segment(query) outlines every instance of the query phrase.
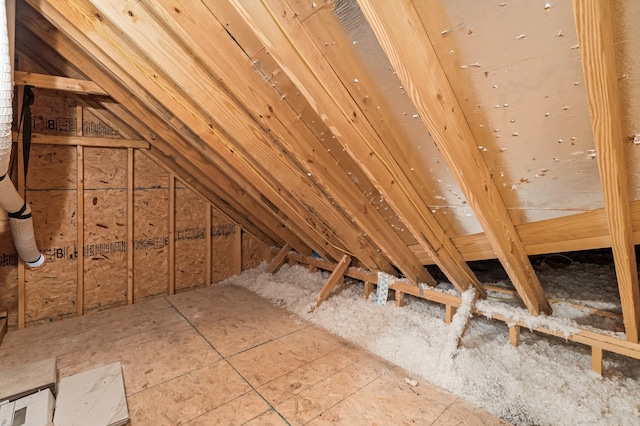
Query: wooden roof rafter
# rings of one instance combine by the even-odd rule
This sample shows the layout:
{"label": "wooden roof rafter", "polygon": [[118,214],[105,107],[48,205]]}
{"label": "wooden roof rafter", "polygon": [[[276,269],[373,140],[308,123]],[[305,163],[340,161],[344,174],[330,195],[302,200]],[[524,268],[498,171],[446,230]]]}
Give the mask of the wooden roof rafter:
{"label": "wooden roof rafter", "polygon": [[[278,203],[280,194],[275,188],[265,183],[263,178],[255,174],[256,170],[238,158],[235,151],[223,149],[217,151],[213,148],[223,147],[223,143],[217,144],[213,141],[202,140],[201,136],[216,139],[217,135],[212,132],[208,125],[212,121],[192,116],[195,107],[185,98],[179,102],[171,96],[177,96],[176,91],[170,96],[162,90],[155,95],[173,100],[173,106],[180,109],[181,117],[194,124],[200,135],[196,135],[192,129],[184,127],[181,121],[165,108],[150,97],[148,89],[140,86],[140,80],[131,79],[130,72],[143,80],[150,77],[137,67],[144,62],[144,57],[136,56],[135,49],[129,49],[125,56],[118,46],[129,43],[128,41],[117,42],[119,35],[105,27],[100,27],[101,31],[91,31],[91,24],[103,23],[98,19],[88,23],[83,16],[94,16],[87,12],[94,8],[87,2],[77,2],[72,6],[65,2],[33,2],[39,11],[58,25],[63,25],[65,30],[85,49],[99,56],[99,62],[117,75],[118,79],[126,82],[127,88],[137,95],[137,99],[143,102],[183,135],[193,141],[180,151],[191,153],[195,146],[228,175],[233,183],[241,183],[244,193],[254,192],[254,201],[263,204],[268,211],[274,206],[273,200],[279,204],[273,214],[317,252],[323,256],[331,258],[341,256],[342,252],[335,245],[328,244],[307,226],[307,222],[297,219],[295,211],[290,211],[290,203]],[[107,55],[91,41],[84,34],[90,34],[102,44],[103,49],[108,48],[115,59]],[[202,156],[193,156],[192,161],[202,163],[196,167],[201,170],[208,170],[212,165],[204,166]],[[264,191],[266,195],[256,194],[248,180],[255,176],[252,182],[260,185],[260,191]],[[132,60],[135,64],[129,67],[128,73],[121,69],[119,64],[125,64]],[[123,97],[121,102],[125,105],[138,100],[132,98]],[[234,162],[242,168],[238,170],[229,166]],[[73,24],[69,23],[64,15],[74,20]],[[81,12],[74,7],[85,7]],[[79,31],[75,25],[79,25],[83,30]],[[159,71],[155,77],[161,78]]]}
{"label": "wooden roof rafter", "polygon": [[409,181],[402,166],[398,164],[340,81],[297,18],[295,13],[285,0],[266,0],[259,3],[246,0],[230,0],[282,69],[294,83],[301,94],[305,96],[316,112],[367,175],[407,228],[459,290],[464,291],[470,285],[474,286],[481,295],[485,294],[484,289],[433,215],[423,199]]}
{"label": "wooden roof rafter", "polygon": [[[176,13],[170,0],[155,0],[151,6],[171,24],[190,47],[195,55],[201,57],[208,67],[225,82],[225,87],[243,100],[243,104],[253,111],[255,117],[276,136],[278,142],[305,167],[337,204],[341,206],[383,253],[408,276],[418,276],[423,282],[435,283],[423,266],[377,210],[369,206],[369,201],[364,194],[358,193],[358,188],[343,168],[337,166],[336,161],[318,139],[299,118],[296,112],[265,79],[252,68],[252,61],[235,41],[229,37],[224,27],[211,22],[210,10],[201,3],[193,4],[188,17],[184,12]],[[206,25],[208,32],[217,42],[212,44],[209,39],[202,36],[194,22]]]}
{"label": "wooden roof rafter", "polygon": [[[177,114],[177,118],[188,123],[191,130],[208,140],[205,146],[200,148],[217,158],[216,162],[224,163],[225,167],[231,166],[246,176],[257,176],[251,180],[260,185],[260,189],[278,208],[284,212],[289,222],[297,221],[300,229],[310,224],[316,229],[308,233],[308,237],[316,239],[315,247],[319,247],[318,252],[324,256],[329,252],[331,257],[339,257],[340,253],[342,242],[336,239],[332,229],[324,225],[325,218],[307,216],[311,213],[304,213],[305,205],[297,202],[295,198],[291,198],[284,186],[276,181],[269,175],[256,175],[257,171],[262,170],[262,173],[266,173],[262,165],[254,162],[247,157],[241,157],[243,150],[236,146],[233,150],[226,150],[233,146],[233,139],[225,139],[227,134],[221,129],[217,129],[217,134],[210,129],[206,123],[211,123],[210,117],[203,115],[199,117],[200,111],[193,117],[194,111],[199,111],[198,107],[186,93],[183,96],[183,90],[193,85],[192,76],[186,74],[180,82],[180,88],[172,86],[171,95],[167,95],[161,88],[171,84],[156,67],[154,73],[156,77],[150,82],[145,74],[135,67],[144,64],[145,58],[138,55],[134,63],[128,65],[128,73],[136,76],[133,83],[145,86],[148,93],[160,89],[153,94],[163,99],[163,105],[171,105],[172,112]],[[73,16],[78,12],[73,10],[67,10],[70,6],[55,1],[48,4],[58,7],[81,28],[87,27],[82,31],[101,41],[102,49],[109,49],[109,54],[117,58],[118,64],[127,63],[136,50],[130,46],[125,57],[121,56],[116,46],[109,47],[109,43],[117,39],[121,35],[119,31],[113,31],[108,27],[106,18],[108,11],[101,11],[101,17],[104,21],[95,20],[88,22]],[[254,122],[248,122],[240,115],[234,115],[224,124],[235,126],[235,138],[260,137],[261,129],[256,128]],[[370,267],[378,267],[386,262],[375,250],[370,250],[368,255],[362,251],[366,247],[361,247],[362,240],[349,244],[347,250],[359,251],[358,257]],[[290,178],[295,176],[288,169],[289,165],[285,162],[271,168],[270,172],[277,173],[289,173]],[[81,14],[90,14],[94,7],[87,2],[75,4],[85,8]],[[176,77],[185,71],[178,67],[173,67],[171,79]],[[350,226],[350,222],[344,222],[344,226],[334,221],[330,227],[343,230],[345,225]],[[271,153],[268,159],[272,161],[279,161],[276,153]],[[202,102],[209,103],[213,101],[210,93],[206,99],[202,98]],[[106,31],[110,34],[105,39],[101,38],[99,32]],[[131,45],[131,39],[119,41],[118,45],[126,44]],[[227,101],[221,108],[236,108]],[[262,146],[251,146],[251,148],[271,148],[269,143]],[[219,96],[224,100],[224,94],[217,91],[218,95],[213,95],[217,101]],[[164,83],[160,83],[160,87],[153,86],[157,81],[164,79]],[[222,143],[217,143],[212,140],[222,136]],[[99,31],[91,30],[93,24],[100,27]],[[351,237],[353,233],[345,232],[341,236]],[[164,65],[171,63],[179,62],[174,59],[169,61],[165,61]],[[191,90],[189,94],[197,99],[198,95]],[[99,7],[108,8],[108,4],[101,3]],[[288,200],[278,200],[282,196],[287,196]],[[372,265],[371,258],[379,257]],[[317,201],[327,202],[321,196]],[[338,217],[334,216],[334,220],[343,220]],[[125,23],[119,21],[118,24],[125,25]],[[291,210],[292,206],[298,210]],[[145,97],[142,92],[139,96]],[[293,183],[298,184],[297,179]],[[205,96],[201,92],[200,96]],[[236,113],[240,111],[235,109]],[[174,50],[173,54],[177,54]]]}
{"label": "wooden roof rafter", "polygon": [[[496,186],[484,160],[477,149],[478,144],[470,128],[429,38],[410,0],[378,2],[367,0],[357,1],[418,111],[428,127],[434,139],[483,228],[494,250],[530,312],[537,315],[541,311],[550,314],[551,308]],[[401,21],[406,25],[396,25]]]}
{"label": "wooden roof rafter", "polygon": [[[37,32],[37,36],[62,57],[69,59],[87,76],[104,88],[117,100],[126,104],[132,117],[145,117],[145,123],[139,130],[144,137],[159,148],[163,156],[179,170],[190,170],[198,181],[211,188],[220,195],[242,215],[251,219],[245,219],[228,211],[223,204],[218,206],[251,233],[259,237],[266,232],[270,235],[266,241],[287,241],[299,251],[311,253],[311,249],[294,233],[290,231],[287,227],[256,199],[248,195],[245,189],[240,187],[242,180],[229,177],[200,155],[192,155],[193,148],[185,140],[190,136],[177,130],[126,90],[122,86],[114,77],[95,65],[80,51],[76,45],[52,28],[50,24],[30,8],[20,10],[18,16],[23,25]],[[201,170],[209,170],[210,174],[204,174]],[[207,197],[214,203],[216,198]],[[149,125],[153,130],[145,130]]]}
{"label": "wooden roof rafter", "polygon": [[592,125],[594,139],[605,204],[605,210],[613,253],[627,340],[638,344],[640,325],[640,293],[633,235],[632,218],[629,197],[622,118],[614,44],[613,22],[611,2],[607,0],[574,0],[574,13]]}

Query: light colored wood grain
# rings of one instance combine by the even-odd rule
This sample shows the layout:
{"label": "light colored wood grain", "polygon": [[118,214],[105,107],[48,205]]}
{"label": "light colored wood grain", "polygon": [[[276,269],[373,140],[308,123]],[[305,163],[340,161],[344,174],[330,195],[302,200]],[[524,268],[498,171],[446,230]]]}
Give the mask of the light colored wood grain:
{"label": "light colored wood grain", "polygon": [[456,311],[456,308],[449,304],[445,305],[445,324],[449,325],[452,321]]}
{"label": "light colored wood grain", "polygon": [[[352,227],[351,222],[333,212],[333,217],[323,216],[321,221],[314,208],[328,207],[324,211],[329,215],[332,211],[329,200],[312,190],[301,180],[301,176],[275,146],[268,134],[249,117],[244,109],[200,67],[195,66],[193,56],[174,39],[141,5],[134,2],[124,5],[120,2],[105,1],[96,4],[102,16],[117,26],[122,32],[112,31],[102,45],[102,50],[108,50],[111,55],[121,55],[119,45],[125,42],[130,48],[120,64],[126,68],[130,75],[135,75],[139,82],[175,114],[175,118],[180,120],[205,141],[212,154],[250,179],[252,184],[292,222],[296,223],[320,249],[334,259],[338,259],[344,251],[359,249],[356,244],[345,248],[343,239],[352,237],[345,227]],[[93,9],[89,2],[81,1],[70,4],[51,0],[51,4],[66,11],[67,20]],[[89,22],[80,18],[77,24],[94,26],[86,35],[96,38],[108,31],[108,27],[95,20]],[[296,197],[316,195],[315,200],[303,203]],[[139,56],[134,59],[132,53],[137,45],[140,50]],[[260,151],[260,157],[246,153],[255,149]],[[124,36],[128,38],[117,44],[115,38]],[[160,46],[173,43],[170,51]],[[331,244],[323,244],[326,238]],[[144,63],[142,72],[139,65]],[[154,78],[148,76],[153,72]]]}
{"label": "light colored wood grain", "polygon": [[212,255],[213,257],[212,248],[212,206],[207,203],[205,209],[205,286],[210,286],[212,281]]}
{"label": "light colored wood grain", "polygon": [[234,248],[236,260],[235,269],[235,275],[242,275],[242,227],[238,225],[235,225],[234,239],[235,241]]}
{"label": "light colored wood grain", "polygon": [[519,346],[520,342],[520,326],[518,325],[510,325],[509,328],[509,340],[510,344],[516,347]]}
{"label": "light colored wood grain", "polygon": [[67,91],[86,94],[105,95],[109,95],[94,82],[64,77],[25,72],[23,71],[14,71],[15,85],[28,85],[40,88],[54,90]]}
{"label": "light colored wood grain", "polygon": [[[19,14],[20,22],[35,31],[38,37],[57,53],[71,61],[93,80],[97,82],[116,99],[126,104],[131,115],[138,117],[145,117],[145,121],[154,130],[145,134],[152,142],[171,154],[167,159],[170,164],[177,163],[184,170],[191,170],[200,181],[207,182],[211,185],[223,184],[222,194],[229,194],[225,199],[233,205],[237,199],[242,199],[248,208],[243,210],[241,204],[235,204],[236,208],[249,216],[250,220],[238,218],[238,222],[244,223],[246,229],[254,229],[256,236],[264,235],[252,223],[263,224],[269,235],[267,243],[286,239],[301,253],[312,253],[307,243],[281,223],[285,219],[273,215],[260,202],[260,196],[253,191],[252,186],[245,183],[246,178],[229,170],[218,170],[215,165],[206,161],[203,155],[196,152],[189,142],[200,143],[191,134],[181,132],[170,124],[165,110],[144,96],[137,98],[128,90],[133,90],[140,95],[145,91],[125,74],[119,74],[129,89],[124,90],[122,85],[77,49],[77,45],[71,42],[54,28],[39,14],[34,12],[29,8],[23,8]],[[109,57],[103,54],[83,33],[67,25],[66,29],[79,44],[87,46],[89,51],[99,54],[95,59],[113,69],[118,69],[118,65]],[[58,12],[47,4],[31,4],[52,20],[65,21]],[[211,170],[211,175],[215,175],[215,181],[205,172],[199,172]],[[295,224],[291,227],[295,230]]]}
{"label": "light colored wood grain", "polygon": [[[79,135],[75,136],[53,135],[34,133],[32,136],[32,144],[60,145],[113,148],[126,148],[130,147],[140,149],[149,149],[149,144],[146,140],[132,139],[103,138],[99,137],[86,137]],[[15,131],[13,134],[14,142],[17,138],[17,134]]]}
{"label": "light colored wood grain", "polygon": [[[462,111],[436,53],[420,20],[410,1],[406,0],[375,2],[368,0],[358,0],[359,4],[400,79],[429,130],[472,209],[483,228],[493,248],[530,312],[537,316],[540,312],[551,313],[551,308],[537,277],[528,259],[527,254],[488,169],[479,151],[474,136]],[[402,21],[406,25],[396,25]]]}
{"label": "light colored wood grain", "polygon": [[640,331],[640,294],[633,236],[632,222],[628,188],[624,140],[615,53],[612,10],[610,2],[606,0],[574,0],[574,12],[586,90],[590,110],[593,133],[605,204],[605,209],[614,259],[627,339],[632,342],[638,343]]}
{"label": "light colored wood grain", "polygon": [[284,262],[292,248],[291,246],[287,244],[281,249],[273,260],[269,264],[265,270],[265,273],[271,273],[271,274],[275,273]]}
{"label": "light colored wood grain", "polygon": [[374,289],[374,285],[372,282],[366,281],[364,283],[364,298],[368,300],[369,296],[373,290]]}
{"label": "light colored wood grain", "polygon": [[351,263],[351,259],[348,255],[344,255],[323,286],[320,292],[316,298],[317,307],[326,300],[331,292],[336,286],[343,278],[345,272]]}
{"label": "light colored wood grain", "polygon": [[[77,234],[77,240],[76,245],[78,252],[76,260],[77,275],[76,315],[80,316],[84,314],[84,148],[80,145],[76,147],[77,178],[78,184],[77,191],[77,224],[76,228]],[[76,107],[78,123],[82,123],[82,106]],[[82,136],[82,126],[76,126],[79,136]]]}
{"label": "light colored wood grain", "polygon": [[[406,176],[407,169],[400,164],[377,134],[313,41],[288,4],[281,0],[266,0],[260,5],[255,2],[243,0],[231,0],[235,6],[266,46],[271,56],[294,83],[296,87],[354,160],[363,170],[409,231],[447,274],[454,277],[451,281],[463,291],[470,285],[477,287],[479,292],[483,292],[479,283],[448,238],[440,225],[434,218],[424,200]],[[415,276],[424,272],[405,268],[411,265],[408,257],[401,262],[395,261],[407,278],[415,281]],[[424,282],[433,283],[432,278]]]}
{"label": "light colored wood grain", "polygon": [[127,300],[128,304],[134,304],[134,218],[134,155],[133,148],[128,148],[127,151],[127,228],[126,232],[127,248]]}
{"label": "light colored wood grain", "polygon": [[170,295],[175,294],[175,286],[176,288],[175,275],[175,218],[176,198],[175,175],[170,172],[168,186],[169,194],[169,225],[168,258],[168,294]]}
{"label": "light colored wood grain", "polygon": [[601,375],[602,375],[603,367],[603,349],[597,346],[592,346],[592,370],[597,373]]}
{"label": "light colored wood grain", "polygon": [[[25,278],[26,268],[25,263],[19,260],[18,263],[18,328],[23,329],[26,325],[26,293]],[[17,161],[18,175],[17,190],[19,195],[24,198],[26,193],[25,183],[26,179],[24,167],[24,158],[23,143],[17,143]],[[24,94],[23,90],[18,90],[18,95],[16,104],[16,108],[21,114],[23,102]]]}

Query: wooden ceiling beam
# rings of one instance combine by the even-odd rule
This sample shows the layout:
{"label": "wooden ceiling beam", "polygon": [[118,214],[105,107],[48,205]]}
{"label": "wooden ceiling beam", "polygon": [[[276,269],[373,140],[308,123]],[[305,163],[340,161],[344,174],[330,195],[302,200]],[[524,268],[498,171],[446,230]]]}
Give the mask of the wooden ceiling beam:
{"label": "wooden ceiling beam", "polygon": [[248,0],[230,0],[256,34],[262,41],[271,55],[346,150],[366,174],[406,227],[460,291],[464,291],[471,284],[484,296],[484,290],[475,276],[433,215],[424,200],[406,176],[408,170],[399,165],[394,157],[377,134],[316,46],[285,0],[267,0],[260,2]]}
{"label": "wooden ceiling beam", "polygon": [[53,90],[68,91],[82,94],[105,95],[109,95],[93,81],[74,79],[65,77],[26,72],[22,71],[14,71],[14,80],[16,85],[28,85],[40,88]]}
{"label": "wooden ceiling beam", "polygon": [[[179,131],[153,112],[152,108],[144,104],[124,88],[113,76],[97,66],[73,43],[57,31],[39,14],[30,8],[19,8],[19,17],[21,24],[36,33],[37,39],[43,42],[56,53],[74,63],[88,77],[97,82],[103,87],[117,100],[126,105],[132,117],[137,117],[136,122],[143,118],[145,122],[144,128],[137,131],[153,145],[158,145],[170,161],[174,161],[182,168],[195,174],[196,180],[206,183],[212,188],[216,188],[220,185],[224,186],[226,192],[222,192],[224,200],[243,214],[235,215],[226,209],[224,205],[216,205],[248,231],[264,241],[274,241],[281,245],[288,241],[297,251],[311,253],[311,249],[297,234],[289,230],[285,224],[256,198],[248,195],[247,186],[241,187],[243,181],[232,179],[198,153],[193,153],[193,142],[187,143],[189,135]],[[268,238],[260,238],[267,232]],[[216,198],[209,199],[215,203]],[[154,130],[146,130],[148,126]],[[242,215],[247,215],[243,221]]]}
{"label": "wooden ceiling beam", "polygon": [[[225,87],[245,105],[256,119],[275,136],[278,143],[304,167],[303,173],[310,173],[323,189],[359,226],[354,230],[363,240],[362,230],[398,268],[407,276],[419,277],[421,281],[435,284],[423,266],[396,232],[392,229],[378,210],[371,206],[368,197],[359,191],[358,187],[344,169],[336,164],[336,160],[307,126],[299,119],[299,115],[265,79],[255,71],[251,59],[229,35],[224,27],[214,21],[209,9],[201,3],[193,3],[188,11],[176,12],[174,0],[158,0],[152,2],[157,14],[163,16],[180,35],[196,57],[202,58],[202,62],[224,83]],[[203,34],[200,29],[207,27],[207,34]],[[385,272],[396,272],[386,267]]]}
{"label": "wooden ceiling beam", "polygon": [[360,6],[407,92],[428,128],[459,185],[510,278],[530,312],[535,315],[541,312],[551,313],[551,308],[493,179],[477,147],[477,143],[429,38],[410,0],[395,0],[380,2],[368,0],[357,0]]}
{"label": "wooden ceiling beam", "polygon": [[637,344],[639,338],[640,320],[640,291],[638,285],[638,274],[633,239],[633,232],[628,187],[624,139],[615,54],[613,23],[611,4],[610,0],[574,0],[574,13],[586,90],[590,111],[593,134],[605,205],[605,210],[611,241],[627,339]]}
{"label": "wooden ceiling beam", "polygon": [[[328,243],[327,251],[334,249],[354,255],[370,268],[391,270],[390,264],[365,237],[357,235],[359,231],[349,219],[338,210],[314,182],[314,177],[309,175],[285,152],[279,148],[271,131],[262,127],[248,114],[244,105],[238,103],[234,96],[217,83],[217,76],[211,74],[203,62],[195,59],[193,53],[194,46],[190,43],[182,44],[175,34],[181,30],[171,23],[167,24],[165,17],[159,18],[140,3],[131,4],[123,9],[120,1],[103,0],[95,3],[101,13],[123,32],[154,61],[149,67],[155,71],[162,70],[178,88],[174,96],[193,100],[200,108],[201,120],[215,120],[214,129],[226,147],[222,149],[216,147],[219,151],[232,150],[235,154],[227,159],[239,167],[248,165],[259,173],[265,184],[275,189],[285,200],[285,204]],[[201,123],[188,121],[188,117],[181,116],[183,121],[196,130]],[[198,38],[209,38],[209,28],[204,31],[202,27]],[[161,88],[148,85],[154,93]],[[180,113],[173,103],[170,108]],[[172,45],[170,51],[162,46]],[[208,127],[199,131],[212,131]],[[224,33],[224,38],[229,39],[228,35]]]}
{"label": "wooden ceiling beam", "polygon": [[[96,30],[91,27],[92,23],[98,25],[101,21],[94,15],[99,14],[90,4],[76,2],[72,5],[66,2],[30,2],[38,11],[64,30],[76,43],[75,51],[66,51],[64,55],[72,62],[85,61],[86,55],[77,46],[91,53],[101,65],[116,75],[120,85],[124,83],[128,89],[117,98],[114,93],[119,87],[108,88],[98,77],[90,76],[95,81],[135,115],[142,117],[152,111],[164,120],[161,129],[169,132],[176,131],[181,137],[175,140],[169,137],[163,139],[170,141],[172,145],[176,145],[181,155],[188,156],[189,161],[205,173],[211,172],[211,164],[216,164],[229,178],[229,185],[240,186],[239,194],[254,193],[254,201],[264,206],[257,210],[258,214],[267,211],[292,230],[297,236],[296,240],[305,241],[303,246],[292,240],[288,242],[298,250],[309,251],[309,246],[320,254],[329,258],[342,256],[340,251],[325,245],[324,241],[315,241],[316,236],[305,231],[306,225],[298,226],[290,217],[272,209],[273,204],[269,200],[274,198],[275,189],[264,185],[260,189],[268,192],[266,197],[257,192],[248,181],[253,175],[253,169],[239,171],[230,167],[226,159],[235,156],[233,151],[222,152],[225,157],[212,150],[212,146],[222,147],[223,143],[218,141],[208,126],[208,121],[198,123],[200,128],[205,127],[210,134],[196,135],[146,91],[119,66],[134,61],[129,70],[140,75],[143,58],[130,49],[125,56],[119,46],[129,43],[125,41],[116,42],[118,35],[101,26]],[[171,98],[175,104],[174,92],[168,93],[166,86],[159,95]],[[86,34],[91,34],[101,46],[100,48],[87,38]],[[105,48],[109,49],[115,60],[103,52]],[[283,237],[291,231],[283,231],[284,227],[278,227]],[[190,111],[183,113],[193,119]],[[153,79],[152,73],[143,77]],[[66,17],[73,19],[73,23],[69,22]],[[95,22],[89,22],[88,15]],[[84,5],[85,9],[75,9]],[[50,44],[55,48],[55,40]],[[201,151],[195,153],[194,147]],[[201,136],[208,137],[206,142]],[[46,31],[41,37],[47,37]],[[141,111],[133,112],[140,107]],[[189,106],[181,103],[181,107]],[[139,101],[144,105],[137,105]],[[170,128],[166,128],[167,122]],[[266,216],[263,221],[268,220]]]}

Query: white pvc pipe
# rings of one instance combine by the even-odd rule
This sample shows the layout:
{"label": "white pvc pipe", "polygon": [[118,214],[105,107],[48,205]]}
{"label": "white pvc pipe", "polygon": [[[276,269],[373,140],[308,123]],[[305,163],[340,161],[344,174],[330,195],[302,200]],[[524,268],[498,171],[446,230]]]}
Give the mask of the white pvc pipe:
{"label": "white pvc pipe", "polygon": [[9,213],[9,220],[15,246],[19,256],[29,268],[37,268],[44,264],[45,259],[38,249],[35,240],[30,208],[20,196],[11,181],[7,176],[11,153],[12,143],[11,139],[12,107],[12,100],[13,90],[11,61],[9,51],[9,43],[6,6],[5,0],[0,0],[0,207]]}

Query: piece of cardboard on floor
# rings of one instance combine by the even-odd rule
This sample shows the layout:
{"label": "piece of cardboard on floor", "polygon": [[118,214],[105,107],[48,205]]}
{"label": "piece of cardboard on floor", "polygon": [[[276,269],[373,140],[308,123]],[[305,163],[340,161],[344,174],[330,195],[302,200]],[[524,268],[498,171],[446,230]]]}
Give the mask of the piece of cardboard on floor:
{"label": "piece of cardboard on floor", "polygon": [[0,370],[0,376],[2,379],[0,386],[0,401],[8,400],[13,401],[40,390],[49,389],[55,397],[57,389],[56,357],[43,360],[31,363],[16,365]]}
{"label": "piece of cardboard on floor", "polygon": [[54,420],[54,424],[69,426],[117,426],[126,424],[129,420],[122,373],[122,368],[119,361],[108,365],[74,375],[60,380]]}

